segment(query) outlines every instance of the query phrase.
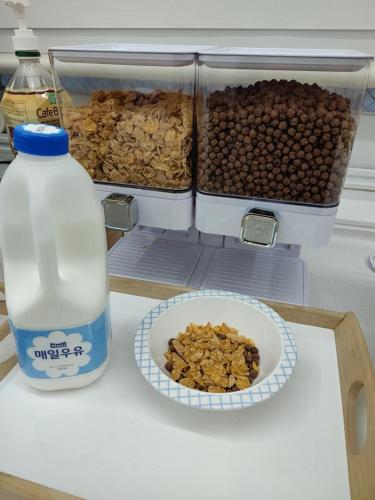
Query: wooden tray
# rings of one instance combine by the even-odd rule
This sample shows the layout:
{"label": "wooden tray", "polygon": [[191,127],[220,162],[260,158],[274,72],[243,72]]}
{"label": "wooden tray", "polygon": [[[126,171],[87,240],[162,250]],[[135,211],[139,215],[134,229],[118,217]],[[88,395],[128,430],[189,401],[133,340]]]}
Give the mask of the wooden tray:
{"label": "wooden tray", "polygon": [[[355,315],[351,312],[341,313],[273,302],[265,301],[287,321],[326,328],[334,330],[336,344],[343,408],[348,466],[351,496],[353,500],[373,500],[375,496],[375,378],[367,348],[366,343]],[[70,499],[76,497],[0,472],[0,498],[4,500],[9,499]],[[186,288],[116,277],[111,277],[111,290],[149,298],[165,299],[177,294],[187,292]],[[367,400],[367,437],[365,445],[362,449],[358,449],[356,436],[355,405],[359,391],[365,389]],[[0,380],[7,374],[17,361],[15,357],[0,365]],[[0,340],[10,331],[6,323],[0,326]],[[0,302],[0,314],[7,314],[4,301]],[[4,287],[0,283],[0,291]]]}

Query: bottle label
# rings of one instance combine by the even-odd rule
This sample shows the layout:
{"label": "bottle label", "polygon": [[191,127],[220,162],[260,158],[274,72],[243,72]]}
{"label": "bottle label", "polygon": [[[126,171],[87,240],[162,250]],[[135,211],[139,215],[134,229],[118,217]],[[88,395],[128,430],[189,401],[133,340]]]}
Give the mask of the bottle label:
{"label": "bottle label", "polygon": [[19,364],[23,372],[29,377],[42,379],[68,377],[91,372],[103,364],[107,360],[111,331],[109,313],[109,307],[93,322],[78,326],[65,329],[43,330],[35,330],[19,329],[9,320],[10,327],[15,337]]}
{"label": "bottle label", "polygon": [[21,92],[5,90],[1,104],[1,109],[4,115],[12,148],[13,150],[13,131],[16,126],[23,123],[42,123],[55,125],[59,126],[60,124],[58,109],[56,102],[56,96],[54,90],[49,89],[37,92]]}

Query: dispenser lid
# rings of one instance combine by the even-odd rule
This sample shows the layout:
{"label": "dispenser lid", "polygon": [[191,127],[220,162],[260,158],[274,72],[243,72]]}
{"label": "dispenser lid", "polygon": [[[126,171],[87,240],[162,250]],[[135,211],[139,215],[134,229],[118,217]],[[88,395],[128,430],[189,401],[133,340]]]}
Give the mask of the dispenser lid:
{"label": "dispenser lid", "polygon": [[229,47],[220,48],[216,47],[210,49],[201,51],[199,60],[208,66],[220,68],[255,69],[282,69],[286,70],[291,69],[315,71],[357,71],[369,64],[374,56],[354,50],[335,49],[267,48]]}
{"label": "dispenser lid", "polygon": [[60,61],[67,62],[84,62],[108,64],[141,65],[139,66],[185,66],[193,63],[198,52],[208,50],[214,47],[206,46],[184,45],[133,44],[116,43],[112,44],[76,45],[60,47],[54,47],[48,50]]}

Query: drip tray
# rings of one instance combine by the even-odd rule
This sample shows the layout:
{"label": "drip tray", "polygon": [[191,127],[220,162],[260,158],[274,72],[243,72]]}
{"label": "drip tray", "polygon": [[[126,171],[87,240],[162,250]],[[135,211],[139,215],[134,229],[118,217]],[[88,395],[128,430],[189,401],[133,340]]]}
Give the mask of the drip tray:
{"label": "drip tray", "polygon": [[305,270],[305,265],[298,257],[278,251],[217,247],[191,242],[167,239],[166,234],[160,235],[149,232],[145,234],[130,234],[120,240],[109,252],[109,272],[114,275],[196,288],[229,290],[257,297],[303,305],[307,304]]}
{"label": "drip tray", "polygon": [[109,271],[111,274],[183,286],[187,286],[202,252],[202,248],[196,244],[160,239],[151,235],[141,236],[134,236],[130,234],[119,241],[109,253]]}
{"label": "drip tray", "polygon": [[269,253],[262,251],[245,251],[224,248],[216,250],[201,284],[202,288],[234,291],[256,297],[301,304],[306,304],[304,263],[298,258]]}

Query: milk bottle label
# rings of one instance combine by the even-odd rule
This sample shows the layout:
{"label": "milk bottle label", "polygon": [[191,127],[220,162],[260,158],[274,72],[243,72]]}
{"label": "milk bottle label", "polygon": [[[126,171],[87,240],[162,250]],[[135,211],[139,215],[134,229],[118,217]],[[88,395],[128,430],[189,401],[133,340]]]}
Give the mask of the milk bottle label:
{"label": "milk bottle label", "polygon": [[28,330],[16,328],[10,320],[9,323],[16,340],[17,351],[20,367],[27,376],[35,378],[55,378],[68,377],[88,373],[96,369],[106,361],[108,354],[108,346],[111,333],[110,326],[109,309],[107,309],[93,322],[75,327],[50,330]]}

